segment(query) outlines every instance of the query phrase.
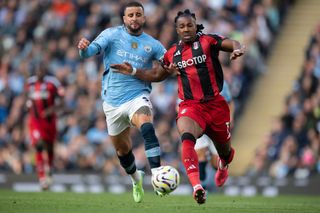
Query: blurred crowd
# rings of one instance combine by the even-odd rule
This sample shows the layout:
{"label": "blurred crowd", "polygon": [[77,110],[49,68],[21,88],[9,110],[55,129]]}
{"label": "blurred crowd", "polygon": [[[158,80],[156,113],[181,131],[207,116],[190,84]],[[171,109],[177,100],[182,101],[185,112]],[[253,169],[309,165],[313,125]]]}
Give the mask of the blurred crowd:
{"label": "blurred crowd", "polygon": [[[31,146],[26,123],[27,112],[22,98],[25,80],[33,74],[32,64],[38,61],[45,61],[51,73],[59,79],[65,89],[64,106],[59,112],[58,128],[59,132],[55,149],[55,171],[97,171],[106,174],[115,174],[125,172],[119,167],[115,152],[109,140],[100,96],[101,76],[103,69],[101,55],[80,61],[76,44],[83,35],[91,41],[105,28],[122,24],[121,9],[126,0],[5,0],[0,2],[0,172],[12,172],[17,174],[34,172],[34,152]],[[247,46],[247,54],[242,58],[231,63],[224,52],[219,56],[223,65],[225,80],[229,83],[235,104],[235,121],[240,115],[255,79],[265,71],[265,63],[274,40],[285,18],[286,13],[293,1],[289,0],[163,0],[142,0],[147,18],[145,31],[160,40],[167,49],[178,40],[173,20],[178,11],[188,8],[196,14],[197,21],[205,26],[204,33],[217,33],[238,40]],[[297,84],[297,89],[288,99],[288,114],[278,121],[280,129],[275,129],[270,136],[274,141],[276,137],[278,142],[271,145],[276,151],[270,158],[278,159],[283,150],[295,146],[296,153],[301,147],[300,153],[308,153],[313,150],[318,136],[315,128],[306,129],[302,127],[317,125],[316,120],[320,113],[317,103],[320,96],[320,91],[314,83],[320,75],[319,64],[319,54],[317,61],[313,56],[320,51],[316,44],[318,35],[310,46],[303,74]],[[163,164],[169,164],[181,169],[179,155],[180,139],[175,126],[176,86],[175,78],[171,77],[164,82],[153,84],[152,101],[154,106],[156,134],[158,135],[162,152]],[[145,157],[143,140],[139,132],[135,129],[131,131],[136,159],[139,168],[147,168],[147,162]],[[306,137],[309,144],[297,144],[297,137]],[[291,129],[292,137],[284,137]],[[314,70],[316,61],[318,70]],[[288,130],[289,121],[292,124]],[[309,116],[315,119],[310,121]]]}
{"label": "blurred crowd", "polygon": [[270,175],[276,178],[283,178],[289,176],[293,176],[297,178],[305,178],[313,174],[320,173],[320,86],[319,82],[320,76],[320,22],[314,29],[306,49],[304,62],[301,71],[300,75],[294,84],[292,91],[286,98],[282,115],[273,120],[271,132],[266,135],[262,143],[258,148],[249,170],[249,175]]}

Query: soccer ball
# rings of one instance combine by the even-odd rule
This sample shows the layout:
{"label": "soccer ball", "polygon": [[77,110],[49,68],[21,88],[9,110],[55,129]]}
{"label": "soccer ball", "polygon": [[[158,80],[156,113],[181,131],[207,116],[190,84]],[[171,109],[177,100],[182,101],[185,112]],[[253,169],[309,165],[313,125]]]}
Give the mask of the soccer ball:
{"label": "soccer ball", "polygon": [[180,182],[180,176],[178,172],[174,167],[170,166],[166,165],[168,166],[162,166],[156,169],[156,170],[152,176],[152,184],[154,189],[162,194],[168,194],[175,190],[178,186]]}

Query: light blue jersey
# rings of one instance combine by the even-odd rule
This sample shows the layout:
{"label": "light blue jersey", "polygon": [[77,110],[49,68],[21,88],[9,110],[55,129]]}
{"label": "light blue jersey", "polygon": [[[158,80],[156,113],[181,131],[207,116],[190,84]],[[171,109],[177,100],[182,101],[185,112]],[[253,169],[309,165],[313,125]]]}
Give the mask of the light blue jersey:
{"label": "light blue jersey", "polygon": [[88,48],[80,52],[80,56],[84,58],[104,52],[103,58],[104,68],[105,70],[102,79],[102,91],[101,93],[103,101],[115,107],[127,102],[142,94],[151,92],[151,83],[143,81],[133,76],[122,74],[110,71],[110,64],[120,64],[126,62],[130,63],[134,67],[138,69],[152,69],[152,61],[161,59],[166,51],[166,50],[160,42],[144,32],[138,36],[134,36],[128,33],[124,26],[116,26],[118,27],[109,28],[101,32],[99,36],[90,44]]}

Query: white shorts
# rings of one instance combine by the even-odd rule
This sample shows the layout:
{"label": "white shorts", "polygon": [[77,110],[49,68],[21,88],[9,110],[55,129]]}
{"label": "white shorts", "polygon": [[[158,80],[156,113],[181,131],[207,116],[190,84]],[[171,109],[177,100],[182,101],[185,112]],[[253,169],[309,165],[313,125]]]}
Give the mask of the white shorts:
{"label": "white shorts", "polygon": [[118,135],[128,127],[132,126],[131,120],[135,112],[141,108],[141,107],[145,106],[149,107],[152,112],[152,105],[149,97],[150,96],[145,94],[140,96],[117,107],[114,107],[110,105],[105,102],[103,102],[103,110],[105,114],[106,118],[107,126],[109,135],[114,136]]}
{"label": "white shorts", "polygon": [[208,148],[211,154],[217,154],[217,151],[212,140],[206,135],[204,133],[204,135],[196,140],[196,143],[194,149],[197,150],[204,148]]}

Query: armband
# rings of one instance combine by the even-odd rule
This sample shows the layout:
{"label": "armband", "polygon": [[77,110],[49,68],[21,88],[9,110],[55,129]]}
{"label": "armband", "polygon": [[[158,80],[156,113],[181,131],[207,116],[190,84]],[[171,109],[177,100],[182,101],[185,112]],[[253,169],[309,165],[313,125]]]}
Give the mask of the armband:
{"label": "armband", "polygon": [[133,76],[136,74],[137,70],[134,66],[131,73],[132,77]]}

